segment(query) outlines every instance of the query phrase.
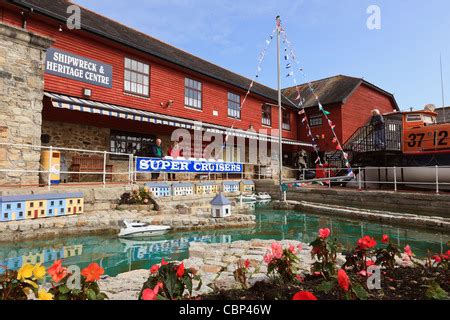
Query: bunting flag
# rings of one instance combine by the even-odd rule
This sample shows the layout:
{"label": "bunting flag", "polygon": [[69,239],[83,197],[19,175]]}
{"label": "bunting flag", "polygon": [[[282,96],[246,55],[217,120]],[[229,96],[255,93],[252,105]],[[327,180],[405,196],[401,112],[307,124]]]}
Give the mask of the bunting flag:
{"label": "bunting flag", "polygon": [[300,115],[305,114],[305,113],[304,109],[302,109],[297,113]]}
{"label": "bunting flag", "polygon": [[293,70],[292,72],[288,73],[287,76],[288,77],[295,75],[294,74]]}
{"label": "bunting flag", "polygon": [[286,66],[287,69],[291,68],[291,63],[288,63]]}
{"label": "bunting flag", "polygon": [[[346,167],[350,169],[351,173],[351,165],[348,159],[348,154],[344,152],[341,144],[335,132],[336,125],[328,118],[332,114],[324,108],[310,81],[305,81],[308,85],[307,87],[316,100],[320,111],[322,112],[330,128],[333,135],[333,143],[337,144],[336,149],[342,152]],[[286,32],[281,26],[281,21],[279,21],[280,25],[279,30],[282,30],[283,42],[288,46],[284,48],[286,53],[288,48],[290,53],[289,60],[292,62],[296,62],[298,69],[302,74],[306,80],[304,70],[297,59],[294,49],[291,47],[291,43],[288,39]],[[306,125],[307,133],[313,142],[313,147],[318,155],[318,149],[315,142],[306,114],[303,109],[299,113],[300,115],[304,115],[301,122]],[[300,100],[298,106],[303,106],[303,101],[301,101],[300,92],[299,88],[295,82],[297,91],[296,101]],[[291,71],[288,76],[289,77],[291,76],[295,80],[295,75]],[[321,161],[319,155],[316,160],[316,164]],[[289,63],[289,70],[291,67],[291,63]]]}

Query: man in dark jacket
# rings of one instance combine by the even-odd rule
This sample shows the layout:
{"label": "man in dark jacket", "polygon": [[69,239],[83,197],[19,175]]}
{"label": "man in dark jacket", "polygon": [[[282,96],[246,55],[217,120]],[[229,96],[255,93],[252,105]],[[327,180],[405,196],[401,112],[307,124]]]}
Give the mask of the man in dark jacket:
{"label": "man in dark jacket", "polygon": [[[150,152],[149,156],[152,158],[163,158],[163,151],[161,146],[162,142],[161,139],[157,138],[154,145],[150,146]],[[151,176],[152,176],[152,180],[158,180],[160,173],[152,173]]]}
{"label": "man in dark jacket", "polygon": [[384,119],[379,110],[375,108],[372,112],[372,116],[371,121],[370,123],[373,129],[374,135],[374,145],[376,150],[384,150],[385,148],[385,130]]}

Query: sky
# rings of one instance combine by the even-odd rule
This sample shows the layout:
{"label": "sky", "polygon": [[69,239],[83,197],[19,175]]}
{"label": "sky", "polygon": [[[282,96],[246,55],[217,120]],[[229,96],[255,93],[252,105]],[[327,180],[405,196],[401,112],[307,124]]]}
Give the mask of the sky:
{"label": "sky", "polygon": [[[389,92],[393,93],[401,109],[421,109],[427,104],[442,105],[441,91],[440,58],[442,54],[446,106],[450,104],[450,0],[440,0],[267,0],[135,0],[131,1],[113,0],[74,0],[74,2],[227,69],[250,78],[255,76],[259,54],[275,26],[275,16],[280,15],[288,37],[294,48],[306,76],[297,73],[297,81],[301,83],[341,74],[363,78]],[[259,82],[274,88],[277,82],[276,42],[272,42],[263,61]],[[371,14],[366,11],[371,4],[380,7],[380,29],[370,30],[366,24]],[[286,77],[284,72],[281,85],[287,87],[294,85],[292,77]]]}

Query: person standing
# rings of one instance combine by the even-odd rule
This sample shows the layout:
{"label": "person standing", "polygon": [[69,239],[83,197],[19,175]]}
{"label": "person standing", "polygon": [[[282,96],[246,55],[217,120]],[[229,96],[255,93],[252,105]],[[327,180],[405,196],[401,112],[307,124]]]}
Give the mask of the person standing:
{"label": "person standing", "polygon": [[[152,158],[163,158],[162,142],[160,138],[156,139],[155,144],[150,147],[150,155],[148,155]],[[152,180],[158,180],[160,173],[158,172],[151,172]]]}
{"label": "person standing", "polygon": [[374,145],[376,150],[384,150],[385,146],[385,132],[384,119],[379,110],[375,108],[372,112],[372,117],[370,123],[373,129],[374,135]]}
{"label": "person standing", "polygon": [[[171,145],[168,150],[168,156],[173,157],[171,158],[176,159],[181,156],[181,150],[177,141],[173,141]],[[169,173],[168,176],[170,181],[172,181],[176,179],[176,177],[175,173]]]}

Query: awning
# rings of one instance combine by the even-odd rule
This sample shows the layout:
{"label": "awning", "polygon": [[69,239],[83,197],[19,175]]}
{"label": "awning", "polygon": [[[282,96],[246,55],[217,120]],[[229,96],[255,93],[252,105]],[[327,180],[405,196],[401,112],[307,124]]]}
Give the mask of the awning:
{"label": "awning", "polygon": [[[43,94],[51,99],[53,107],[89,113],[115,117],[130,120],[139,121],[188,129],[197,130],[205,130],[209,132],[245,138],[278,143],[278,137],[237,129],[233,129],[222,126],[176,117],[136,109],[84,99],[46,92]],[[288,139],[283,139],[283,144],[303,146],[306,147],[312,147],[311,144]]]}

